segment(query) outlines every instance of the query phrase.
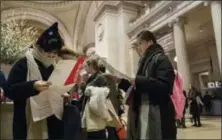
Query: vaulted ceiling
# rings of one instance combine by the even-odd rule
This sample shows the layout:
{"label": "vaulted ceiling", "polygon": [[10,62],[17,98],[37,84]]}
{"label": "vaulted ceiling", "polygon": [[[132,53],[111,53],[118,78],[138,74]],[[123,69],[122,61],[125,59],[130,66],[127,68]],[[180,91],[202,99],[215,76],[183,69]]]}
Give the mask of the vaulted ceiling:
{"label": "vaulted ceiling", "polygon": [[[27,24],[30,24],[39,28],[43,30],[49,26],[51,24],[56,21],[60,23],[59,24],[60,31],[64,38],[67,44],[66,45],[76,50],[79,45],[83,44],[81,39],[85,25],[85,20],[93,1],[2,1],[1,4],[1,21],[4,22],[12,20],[23,19],[28,20]],[[96,4],[97,5],[99,4],[99,0]]]}

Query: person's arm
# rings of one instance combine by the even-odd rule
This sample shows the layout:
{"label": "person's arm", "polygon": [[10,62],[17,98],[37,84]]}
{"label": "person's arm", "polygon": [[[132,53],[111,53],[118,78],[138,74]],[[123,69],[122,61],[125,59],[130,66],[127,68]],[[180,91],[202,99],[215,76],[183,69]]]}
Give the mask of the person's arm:
{"label": "person's arm", "polygon": [[203,107],[204,104],[201,100],[200,96],[197,96],[196,99],[197,103],[202,105]]}
{"label": "person's arm", "polygon": [[22,58],[13,66],[11,70],[8,78],[6,82],[3,86],[5,96],[12,100],[15,100],[26,99],[32,96],[34,96],[38,94],[38,90],[37,92],[34,88],[34,84],[36,80],[30,81],[26,81],[27,75],[27,62],[26,58]]}
{"label": "person's arm", "polygon": [[172,92],[174,81],[175,76],[174,71],[174,70],[171,63],[168,58],[164,55],[161,55],[158,60],[157,63],[155,73],[156,73],[156,77],[147,76],[137,75],[136,79],[135,80],[136,88],[143,92],[144,93],[155,94],[164,93],[171,94]]}
{"label": "person's arm", "polygon": [[128,92],[127,91],[131,85],[131,84],[128,80],[124,79],[120,79],[120,81],[118,85],[118,88],[123,90],[124,92]]}

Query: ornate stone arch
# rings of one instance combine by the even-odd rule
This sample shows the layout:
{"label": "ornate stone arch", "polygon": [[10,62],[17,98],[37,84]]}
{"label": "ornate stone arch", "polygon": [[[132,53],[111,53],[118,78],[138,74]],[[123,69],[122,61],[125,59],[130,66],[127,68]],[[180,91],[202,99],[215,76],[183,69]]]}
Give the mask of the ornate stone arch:
{"label": "ornate stone arch", "polygon": [[55,22],[58,22],[59,24],[59,30],[63,38],[64,38],[65,44],[68,47],[73,47],[72,42],[70,35],[65,27],[61,21],[52,15],[44,11],[31,8],[11,8],[13,9],[8,9],[1,12],[1,22],[3,23],[12,20],[25,19],[30,20],[37,21],[45,25],[49,26]]}
{"label": "ornate stone arch", "polygon": [[82,39],[84,27],[85,25],[86,17],[88,13],[90,7],[92,3],[92,1],[81,1],[83,2],[79,5],[78,10],[78,12],[76,16],[76,21],[74,25],[74,33],[73,31],[74,36],[73,39],[74,37],[73,43],[74,49],[78,50],[80,53],[80,48],[82,52],[83,47],[82,44],[83,39],[82,41]]}

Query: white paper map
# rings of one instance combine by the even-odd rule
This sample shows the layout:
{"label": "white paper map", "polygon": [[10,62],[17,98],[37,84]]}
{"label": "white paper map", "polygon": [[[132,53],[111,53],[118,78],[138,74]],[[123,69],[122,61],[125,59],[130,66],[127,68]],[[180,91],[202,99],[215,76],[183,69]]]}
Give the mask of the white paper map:
{"label": "white paper map", "polygon": [[[64,93],[69,91],[73,86],[74,85],[62,86],[53,86],[53,84],[50,88],[42,92],[35,98],[31,98],[32,102],[31,107],[33,119],[34,122],[44,119],[54,114],[58,119],[62,119],[63,109],[63,98],[60,96]],[[49,97],[46,97],[47,96]]]}
{"label": "white paper map", "polygon": [[71,72],[73,68],[77,61],[75,60],[60,60],[57,64],[53,71],[53,72],[49,78],[48,81],[52,82],[52,85],[64,85],[64,84]]}
{"label": "white paper map", "polygon": [[88,58],[89,59],[95,59],[99,60],[100,63],[104,65],[109,72],[113,75],[118,76],[116,77],[123,78],[128,80],[133,79],[131,77],[121,72],[114,67],[105,60],[98,55],[99,54],[95,54]]}
{"label": "white paper map", "polygon": [[30,99],[31,110],[34,122],[39,121],[48,117],[54,114],[58,119],[61,119],[62,118],[63,110],[63,98],[60,96],[66,92],[67,92],[75,85],[73,84],[66,86],[65,87],[64,83],[70,74],[76,62],[75,60],[62,60],[60,61],[59,61],[50,77],[48,81],[52,82],[52,85],[46,90],[31,98]]}

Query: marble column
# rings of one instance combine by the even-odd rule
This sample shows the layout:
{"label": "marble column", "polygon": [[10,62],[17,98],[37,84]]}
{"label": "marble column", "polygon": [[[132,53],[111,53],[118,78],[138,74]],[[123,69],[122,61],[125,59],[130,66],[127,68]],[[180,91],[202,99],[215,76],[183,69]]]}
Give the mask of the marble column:
{"label": "marble column", "polygon": [[222,74],[222,55],[221,40],[221,2],[219,1],[212,1],[210,4],[211,8],[211,12],[213,24],[214,31],[216,44],[217,52],[217,54],[219,62],[220,73]]}
{"label": "marble column", "polygon": [[191,77],[190,67],[189,64],[187,50],[186,44],[186,40],[184,30],[184,23],[182,18],[177,18],[173,23],[174,40],[175,48],[177,59],[177,68],[178,70],[181,74],[183,78],[184,88],[187,92],[190,84],[192,84]]}

